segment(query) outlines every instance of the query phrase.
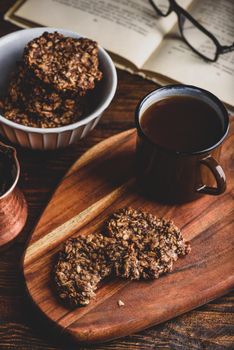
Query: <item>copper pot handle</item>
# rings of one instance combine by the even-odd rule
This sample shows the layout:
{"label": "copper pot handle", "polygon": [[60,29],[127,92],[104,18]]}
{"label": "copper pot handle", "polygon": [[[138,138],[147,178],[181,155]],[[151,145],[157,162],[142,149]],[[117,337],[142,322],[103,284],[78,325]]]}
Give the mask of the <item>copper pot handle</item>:
{"label": "copper pot handle", "polygon": [[200,193],[212,195],[219,195],[226,191],[226,177],[224,172],[222,168],[219,164],[213,157],[209,156],[199,161],[201,162],[200,163],[206,166],[207,166],[214,176],[216,181],[217,185],[216,187],[211,187],[204,184],[199,188],[196,191]]}

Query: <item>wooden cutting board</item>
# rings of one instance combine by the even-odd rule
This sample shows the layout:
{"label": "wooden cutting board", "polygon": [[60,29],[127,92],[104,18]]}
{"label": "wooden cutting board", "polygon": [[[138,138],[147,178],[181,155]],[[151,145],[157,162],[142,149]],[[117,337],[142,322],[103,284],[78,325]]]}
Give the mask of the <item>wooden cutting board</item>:
{"label": "wooden cutting board", "polygon": [[[199,306],[230,291],[234,286],[234,224],[234,204],[233,200],[234,178],[234,157],[233,153],[234,137],[234,123],[232,123],[229,136],[224,145],[222,163],[227,176],[228,185],[226,193],[218,197],[206,196],[192,203],[177,206],[165,205],[150,201],[137,194],[132,170],[133,166],[136,134],[133,129],[112,137],[98,144],[88,151],[75,163],[61,182],[33,232],[26,249],[23,266],[26,285],[30,296],[40,311],[62,331],[78,341],[91,342],[101,342],[124,336],[165,321]],[[130,282],[122,279],[111,279],[103,283],[97,291],[96,299],[87,306],[72,310],[64,306],[56,297],[51,279],[51,269],[56,254],[65,240],[69,237],[98,231],[110,213],[123,206],[130,206],[143,209],[159,216],[170,218],[181,228],[185,239],[191,241],[192,251],[187,257],[178,260],[174,265],[173,272],[153,281]],[[119,307],[117,301],[122,300],[126,306]]]}

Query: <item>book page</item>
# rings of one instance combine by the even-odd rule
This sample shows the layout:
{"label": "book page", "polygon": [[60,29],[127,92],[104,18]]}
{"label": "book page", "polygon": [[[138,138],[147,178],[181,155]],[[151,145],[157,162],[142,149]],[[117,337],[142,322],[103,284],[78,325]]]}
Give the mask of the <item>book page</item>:
{"label": "book page", "polygon": [[[234,105],[234,51],[220,56],[217,62],[213,63],[205,61],[194,53],[183,41],[180,36],[177,28],[167,35],[160,47],[151,56],[142,69],[159,73],[176,81],[188,84],[196,85],[212,92],[229,105]],[[213,0],[197,0],[192,8],[190,12],[198,21],[215,35],[222,45],[231,45],[234,40],[234,0],[218,0],[214,2]]]}
{"label": "book page", "polygon": [[[101,0],[97,1],[81,0],[27,0],[15,11],[14,15],[38,24],[46,26],[70,29],[82,35],[93,39],[106,49],[127,59],[140,68],[161,42],[165,34],[170,31],[176,22],[176,16],[174,13],[165,18],[157,16],[156,12],[147,0]],[[187,7],[193,0],[180,0],[180,3]]]}

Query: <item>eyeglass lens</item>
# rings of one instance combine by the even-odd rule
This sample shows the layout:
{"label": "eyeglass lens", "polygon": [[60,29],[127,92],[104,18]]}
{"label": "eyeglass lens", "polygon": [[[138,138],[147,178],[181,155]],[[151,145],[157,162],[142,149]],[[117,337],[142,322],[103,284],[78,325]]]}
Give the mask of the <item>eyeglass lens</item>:
{"label": "eyeglass lens", "polygon": [[214,60],[216,58],[217,50],[217,46],[215,42],[208,35],[198,28],[195,24],[182,14],[180,16],[180,23],[182,34],[185,39],[194,49],[195,50],[210,60]]}
{"label": "eyeglass lens", "polygon": [[[181,13],[179,15],[181,33],[184,38],[191,47],[196,51],[201,54],[205,57],[210,60],[215,60],[217,53],[217,47],[215,42],[205,33],[199,28],[189,19]],[[166,16],[170,11],[170,0],[152,0],[155,6],[161,14]]]}
{"label": "eyeglass lens", "polygon": [[155,6],[159,11],[163,15],[167,15],[169,11],[170,7],[170,1],[168,0],[153,0],[153,2]]}

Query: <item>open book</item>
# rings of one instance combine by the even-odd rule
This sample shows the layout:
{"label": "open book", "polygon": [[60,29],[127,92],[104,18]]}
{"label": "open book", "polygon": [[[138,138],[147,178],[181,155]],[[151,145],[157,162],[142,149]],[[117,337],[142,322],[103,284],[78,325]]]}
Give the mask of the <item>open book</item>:
{"label": "open book", "polygon": [[[75,31],[81,35],[95,40],[112,54],[114,61],[118,67],[152,80],[162,85],[177,82],[199,86],[210,91],[216,95],[224,102],[230,106],[234,106],[234,52],[220,56],[217,62],[213,63],[207,62],[195,54],[181,39],[177,26],[177,17],[174,12],[167,17],[159,17],[147,0],[103,0],[99,1],[81,0],[19,0],[6,14],[4,18],[22,27],[30,27],[39,25],[69,29]],[[223,45],[229,45],[233,43],[234,34],[233,7],[233,0],[178,0],[179,4],[186,9],[220,40]]]}

